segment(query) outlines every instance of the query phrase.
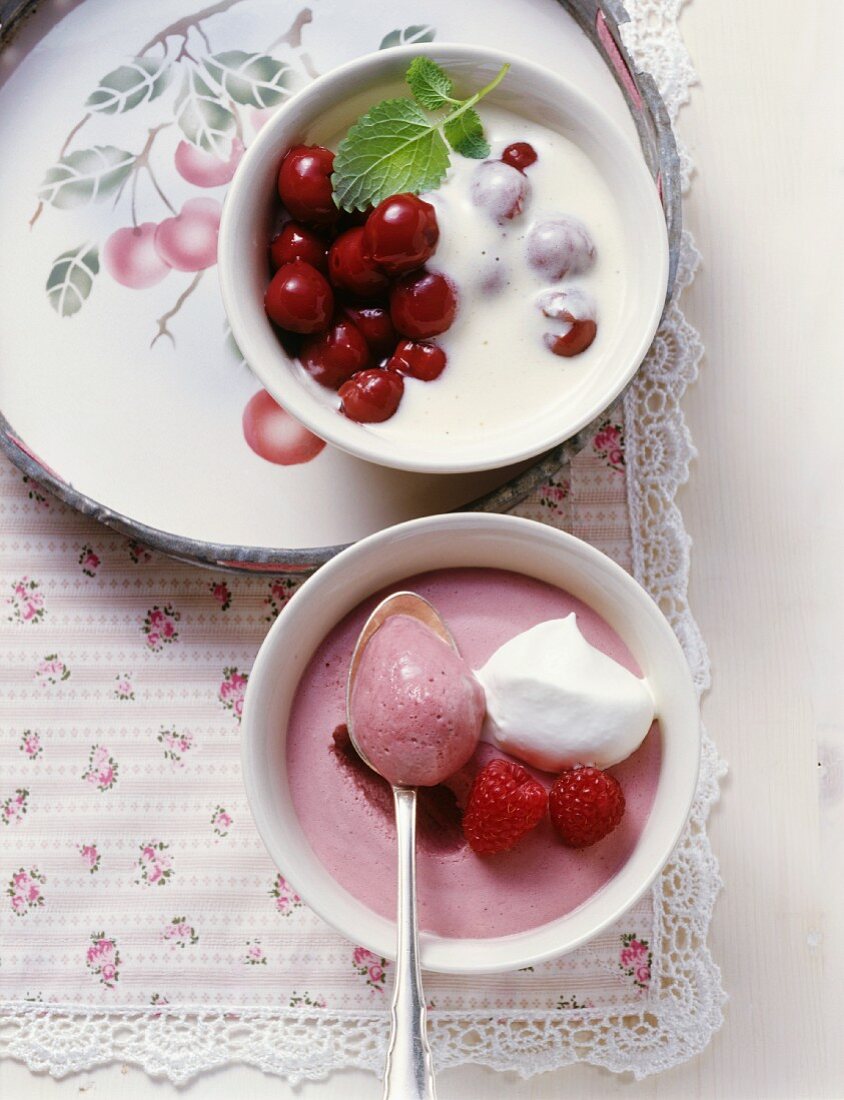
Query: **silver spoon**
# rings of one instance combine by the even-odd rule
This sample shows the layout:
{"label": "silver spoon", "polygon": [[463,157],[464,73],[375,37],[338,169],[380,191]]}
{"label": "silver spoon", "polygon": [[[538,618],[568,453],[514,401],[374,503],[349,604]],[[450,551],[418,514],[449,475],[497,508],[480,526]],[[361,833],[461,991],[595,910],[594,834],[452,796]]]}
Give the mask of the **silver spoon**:
{"label": "silver spoon", "polygon": [[[391,1009],[391,1031],[384,1076],[384,1100],[435,1100],[434,1070],[426,1032],[426,1010],[419,962],[415,859],[416,787],[391,782],[395,808],[398,850],[397,940],[395,981]],[[351,743],[364,763],[379,774],[359,745],[355,734],[351,706],[352,691],[364,649],[377,630],[393,615],[405,615],[419,620],[456,651],[457,647],[447,627],[433,606],[414,592],[399,592],[383,600],[374,610],[363,627],[352,656],[347,683],[346,703],[347,723]]]}

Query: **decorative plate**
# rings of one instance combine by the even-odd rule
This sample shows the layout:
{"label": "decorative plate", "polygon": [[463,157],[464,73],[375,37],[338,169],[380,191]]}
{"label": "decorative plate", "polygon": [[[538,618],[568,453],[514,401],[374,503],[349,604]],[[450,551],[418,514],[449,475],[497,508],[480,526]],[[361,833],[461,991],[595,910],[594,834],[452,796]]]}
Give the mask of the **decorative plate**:
{"label": "decorative plate", "polygon": [[295,445],[296,423],[265,397],[228,333],[217,284],[215,220],[238,158],[272,110],[306,81],[355,55],[409,41],[465,40],[509,50],[561,71],[611,113],[640,148],[660,188],[669,229],[672,286],[681,224],[676,149],[663,105],[649,76],[632,72],[617,32],[625,11],[612,0],[542,0],[484,7],[444,0],[399,0],[386,9],[327,0],[300,10],[268,0],[149,0],[141,6],[110,0],[0,1],[0,230],[7,258],[0,274],[0,446],[18,467],[70,505],[151,546],[199,564],[273,572],[311,570],[346,544],[389,524],[454,508],[505,511],[549,475],[591,435],[589,429],[527,466],[464,476],[417,475],[379,468],[312,440],[312,446]]}

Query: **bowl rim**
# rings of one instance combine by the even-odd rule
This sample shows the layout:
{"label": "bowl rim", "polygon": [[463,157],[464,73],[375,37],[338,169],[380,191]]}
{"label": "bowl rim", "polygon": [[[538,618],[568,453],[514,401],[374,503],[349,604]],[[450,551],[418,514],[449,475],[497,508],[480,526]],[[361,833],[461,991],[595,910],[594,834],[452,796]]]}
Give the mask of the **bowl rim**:
{"label": "bowl rim", "polygon": [[[635,864],[638,845],[620,871],[578,908],[557,919],[513,935],[483,938],[447,938],[420,932],[421,965],[436,972],[461,974],[502,972],[536,964],[571,951],[615,922],[646,892],[668,862],[688,821],[697,787],[701,748],[699,703],[688,663],[672,628],[653,599],[627,572],[596,548],[566,532],[535,521],[512,516],[460,513],[419,518],[378,532],[344,550],[297,591],[278,616],[262,644],[249,677],[244,703],[241,744],[241,762],[247,798],[255,824],[273,863],[309,907],[344,937],[392,960],[395,923],[375,913],[338,884],[307,842],[289,798],[289,813],[302,833],[297,838],[278,820],[266,794],[268,734],[260,729],[271,692],[279,691],[277,673],[296,641],[300,621],[307,621],[309,605],[341,589],[351,592],[368,562],[383,561],[389,551],[395,582],[420,570],[395,564],[402,547],[446,536],[449,545],[464,538],[512,540],[514,547],[543,540],[542,552],[567,560],[560,570],[591,572],[623,601],[632,617],[655,637],[672,684],[659,692],[676,713],[671,724],[676,743],[663,741],[661,772],[652,810],[640,836],[647,836],[656,806],[667,798],[668,810],[663,809],[659,835],[649,839],[642,869]],[[333,623],[385,583],[395,583],[390,579],[351,596],[349,606],[339,609]],[[301,657],[302,670],[331,626],[327,627]],[[641,639],[638,650],[624,637],[641,667],[645,647]],[[632,864],[639,873],[634,884],[624,885]],[[677,784],[666,792],[668,764]],[[278,747],[283,756],[287,730],[272,735],[284,739]],[[301,677],[298,672],[289,692],[291,700]],[[584,920],[583,914],[598,907],[595,918]],[[519,571],[511,562],[497,567]],[[286,767],[282,766],[284,791],[287,787]]]}
{"label": "bowl rim", "polygon": [[[485,47],[451,42],[413,44],[364,54],[321,75],[281,105],[260,130],[240,161],[226,194],[218,237],[218,272],[223,303],[232,333],[249,367],[272,396],[307,427],[329,443],[361,459],[400,470],[431,474],[467,473],[507,466],[534,459],[575,437],[613,406],[635,376],[653,341],[665,307],[670,263],[668,232],[659,192],[639,146],[635,146],[605,110],[557,73],[526,58]],[[384,440],[350,424],[334,410],[321,405],[286,368],[290,361],[277,339],[273,345],[256,335],[243,300],[238,259],[247,236],[240,231],[241,217],[256,202],[252,176],[264,157],[281,145],[288,121],[309,108],[313,117],[321,105],[330,106],[338,101],[338,89],[355,77],[363,85],[371,71],[393,67],[422,54],[448,59],[511,65],[517,75],[556,85],[582,127],[602,137],[627,164],[628,177],[636,188],[642,223],[653,238],[652,254],[656,265],[652,293],[637,342],[631,338],[627,365],[610,388],[601,390],[562,431],[548,430],[545,435],[484,457],[457,457],[446,450],[403,454],[392,440]],[[261,310],[261,322],[274,335]]]}

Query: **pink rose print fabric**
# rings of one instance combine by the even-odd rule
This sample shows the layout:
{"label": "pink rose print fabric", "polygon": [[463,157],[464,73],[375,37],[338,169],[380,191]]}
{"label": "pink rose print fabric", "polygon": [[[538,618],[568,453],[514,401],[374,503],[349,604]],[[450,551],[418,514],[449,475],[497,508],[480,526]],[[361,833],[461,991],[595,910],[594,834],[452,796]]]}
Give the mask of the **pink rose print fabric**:
{"label": "pink rose print fabric", "polygon": [[96,576],[98,570],[100,565],[100,558],[89,544],[84,544],[79,553],[78,562],[84,575],[92,578]]}
{"label": "pink rose print fabric", "polygon": [[42,621],[46,613],[44,596],[39,582],[24,575],[12,585],[12,594],[7,597],[8,621],[24,624],[36,624]]}
{"label": "pink rose print fabric", "polygon": [[384,993],[388,963],[385,958],[377,956],[371,951],[362,947],[356,947],[352,954],[352,964],[354,971],[364,979],[367,986],[374,992]]}
{"label": "pink rose print fabric", "polygon": [[58,654],[54,653],[48,655],[39,662],[35,674],[35,678],[41,685],[56,685],[71,678],[71,671]]}
{"label": "pink rose print fabric", "polygon": [[102,857],[96,845],[92,843],[90,844],[83,844],[79,846],[79,853],[84,864],[87,868],[90,874],[94,874],[99,870]]}
{"label": "pink rose print fabric", "polygon": [[287,882],[282,875],[278,873],[269,894],[274,898],[277,911],[284,916],[288,916],[303,905],[302,900]]}
{"label": "pink rose print fabric", "polygon": [[176,641],[180,635],[176,625],[180,619],[180,613],[169,604],[162,607],[155,606],[149,609],[143,621],[142,630],[146,637],[147,647],[154,652],[159,652]]}
{"label": "pink rose print fabric", "polygon": [[88,766],[81,778],[101,792],[110,790],[115,786],[118,776],[118,764],[104,745],[93,745],[90,750],[88,760]]}
{"label": "pink rose print fabric", "polygon": [[36,760],[42,755],[43,749],[39,733],[30,730],[26,730],[22,733],[19,747],[26,757],[32,760]]}
{"label": "pink rose print fabric", "polygon": [[119,970],[121,959],[116,942],[101,932],[91,934],[85,958],[87,969],[106,989],[113,989],[117,983],[120,975]]}
{"label": "pink rose print fabric", "polygon": [[164,886],[168,884],[173,875],[174,869],[173,857],[169,852],[170,846],[162,841],[148,841],[140,846],[140,855],[137,864],[139,875],[135,882],[149,886]]}
{"label": "pink rose print fabric", "polygon": [[651,979],[652,953],[647,939],[639,938],[633,933],[626,933],[620,937],[622,946],[619,955],[619,966],[626,975],[639,989],[647,990]]}
{"label": "pink rose print fabric", "polygon": [[[0,633],[7,658],[0,672],[0,880],[6,903],[0,906],[0,1001],[78,1004],[90,1008],[146,1005],[156,1013],[188,1006],[276,1008],[312,1017],[324,1012],[386,1012],[394,969],[382,955],[344,940],[317,917],[268,856],[251,818],[240,773],[240,722],[250,670],[262,638],[304,580],[300,578],[213,574],[163,557],[37,495],[38,490],[0,459],[0,498],[15,502],[0,518]],[[640,1009],[652,994],[653,911],[649,894],[623,920],[574,956],[487,981],[431,975],[425,987],[435,1010],[578,1011],[590,1006]],[[624,446],[613,419],[573,464],[540,487],[518,513],[567,528],[597,543],[629,568],[630,544],[625,495],[616,449]],[[36,569],[15,556],[4,514],[51,526]]]}
{"label": "pink rose print fabric", "polygon": [[21,867],[12,877],[7,887],[6,893],[10,898],[11,911],[17,916],[22,916],[34,909],[44,906],[44,898],[42,888],[46,881],[44,876],[35,868],[26,869]]}
{"label": "pink rose print fabric", "polygon": [[248,674],[240,672],[237,667],[228,667],[223,670],[223,679],[219,688],[219,699],[225,709],[232,711],[237,720],[241,719],[246,686],[248,679]]}
{"label": "pink rose print fabric", "polygon": [[211,815],[211,825],[215,836],[222,838],[228,836],[229,831],[233,823],[233,819],[226,809],[219,804]]}

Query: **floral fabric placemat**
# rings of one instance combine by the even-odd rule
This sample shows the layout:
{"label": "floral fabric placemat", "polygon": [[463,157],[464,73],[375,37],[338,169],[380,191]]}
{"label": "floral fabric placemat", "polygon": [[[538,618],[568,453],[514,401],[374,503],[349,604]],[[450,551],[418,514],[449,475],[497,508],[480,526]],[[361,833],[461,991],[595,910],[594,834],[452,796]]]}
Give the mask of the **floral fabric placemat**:
{"label": "floral fabric placemat", "polygon": [[[242,1060],[293,1078],[312,1077],[349,1065],[380,1069],[385,1039],[391,964],[335,934],[304,905],[271,864],[251,821],[239,771],[239,724],[245,685],[259,643],[300,580],[214,574],[158,556],[62,506],[3,460],[0,464],[0,931],[0,997],[11,1026],[4,1041],[7,1053],[58,1074],[120,1057],[179,1082],[211,1066]],[[704,827],[721,765],[707,740],[698,795],[688,831],[658,884],[613,927],[568,957],[516,973],[471,979],[429,975],[425,983],[437,1065],[473,1060],[526,1074],[580,1059],[642,1075],[676,1064],[702,1048],[720,1021],[721,980],[704,941],[719,879]],[[674,304],[635,386],[574,462],[517,508],[519,514],[564,528],[602,549],[639,578],[663,605],[685,648],[700,691],[707,685],[706,655],[686,603],[687,541],[673,500],[692,454],[678,399],[696,372],[701,346]],[[629,45],[652,67],[676,113],[692,75],[676,32],[677,3],[633,3]],[[697,255],[685,241],[679,282],[691,280]]]}

